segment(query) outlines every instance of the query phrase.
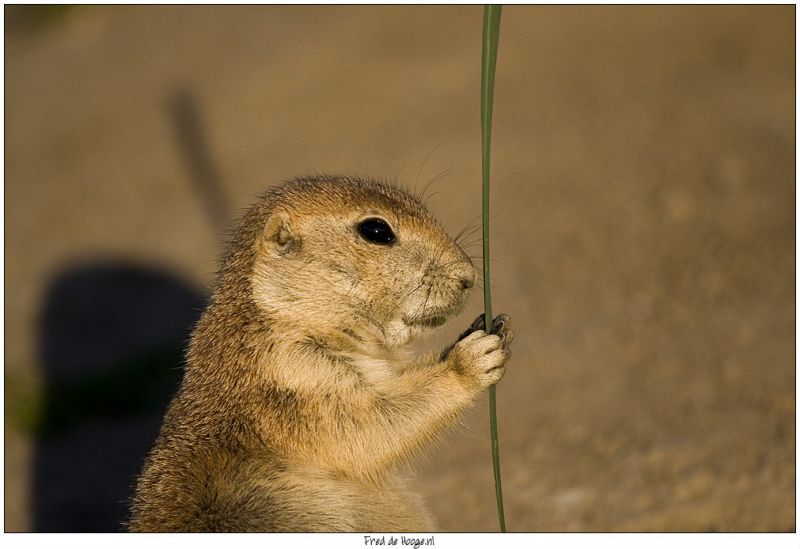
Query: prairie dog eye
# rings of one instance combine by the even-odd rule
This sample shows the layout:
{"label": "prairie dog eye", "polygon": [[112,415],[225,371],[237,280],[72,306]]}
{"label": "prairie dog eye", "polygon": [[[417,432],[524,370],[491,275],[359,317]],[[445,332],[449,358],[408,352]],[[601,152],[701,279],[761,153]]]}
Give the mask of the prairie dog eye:
{"label": "prairie dog eye", "polygon": [[393,243],[396,237],[388,223],[382,219],[378,218],[369,218],[360,222],[357,226],[357,230],[360,236],[371,243],[382,245],[389,245]]}

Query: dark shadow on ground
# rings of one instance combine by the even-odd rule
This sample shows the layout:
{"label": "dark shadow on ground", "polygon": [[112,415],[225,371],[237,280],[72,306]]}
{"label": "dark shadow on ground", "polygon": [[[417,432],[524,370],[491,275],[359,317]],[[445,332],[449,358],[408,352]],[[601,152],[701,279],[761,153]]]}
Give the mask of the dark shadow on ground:
{"label": "dark shadow on ground", "polygon": [[122,262],[102,261],[71,266],[55,274],[49,285],[39,323],[39,350],[45,374],[45,393],[36,428],[32,509],[34,532],[119,532],[127,515],[127,507],[142,461],[155,439],[166,406],[182,376],[183,356],[190,332],[206,303],[204,294],[173,275],[148,266]]}
{"label": "dark shadow on ground", "polygon": [[[55,274],[46,290],[45,305],[40,318],[39,351],[44,370],[45,394],[32,415],[36,436],[32,506],[33,530],[39,532],[112,532],[122,530],[137,475],[156,437],[166,407],[180,381],[190,332],[205,306],[206,296],[174,275],[146,265],[107,260],[72,265]],[[186,166],[192,187],[211,224],[221,233],[226,229],[229,216],[218,170],[213,160],[197,96],[190,87],[180,87],[166,98],[167,114],[175,133],[176,147]]]}

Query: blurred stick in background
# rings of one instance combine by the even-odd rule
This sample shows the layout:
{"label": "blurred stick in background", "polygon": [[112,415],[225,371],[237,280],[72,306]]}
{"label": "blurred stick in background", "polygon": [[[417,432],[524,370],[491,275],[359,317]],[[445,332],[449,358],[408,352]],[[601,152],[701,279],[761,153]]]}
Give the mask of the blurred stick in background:
{"label": "blurred stick in background", "polygon": [[221,180],[217,167],[213,161],[207,137],[203,127],[197,100],[191,90],[184,88],[176,91],[169,99],[169,110],[176,133],[176,138],[189,170],[191,179],[212,223],[221,234],[225,230],[230,219],[228,205],[222,191]]}

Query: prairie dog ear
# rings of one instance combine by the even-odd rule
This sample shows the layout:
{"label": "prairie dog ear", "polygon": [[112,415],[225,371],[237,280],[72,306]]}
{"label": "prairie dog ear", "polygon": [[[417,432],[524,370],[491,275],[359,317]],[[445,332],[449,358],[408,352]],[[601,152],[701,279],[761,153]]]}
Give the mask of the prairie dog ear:
{"label": "prairie dog ear", "polygon": [[300,250],[301,242],[300,237],[294,233],[289,217],[287,213],[279,210],[272,213],[267,221],[264,230],[264,238],[267,245],[273,248],[282,255]]}

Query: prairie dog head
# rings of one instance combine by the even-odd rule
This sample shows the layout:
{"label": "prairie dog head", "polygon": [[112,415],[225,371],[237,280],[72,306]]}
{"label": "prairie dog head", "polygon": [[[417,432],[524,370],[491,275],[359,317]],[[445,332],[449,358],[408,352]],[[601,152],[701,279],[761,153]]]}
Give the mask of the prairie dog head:
{"label": "prairie dog head", "polygon": [[250,290],[258,308],[282,325],[299,327],[306,334],[326,337],[344,333],[356,341],[393,348],[407,343],[441,325],[464,305],[468,291],[474,284],[475,270],[470,260],[445,232],[420,201],[408,193],[383,183],[336,177],[318,177],[293,181],[265,194],[262,211],[263,225],[255,238]]}

